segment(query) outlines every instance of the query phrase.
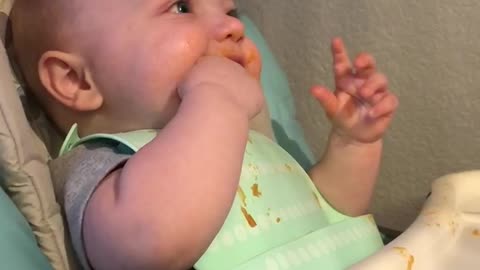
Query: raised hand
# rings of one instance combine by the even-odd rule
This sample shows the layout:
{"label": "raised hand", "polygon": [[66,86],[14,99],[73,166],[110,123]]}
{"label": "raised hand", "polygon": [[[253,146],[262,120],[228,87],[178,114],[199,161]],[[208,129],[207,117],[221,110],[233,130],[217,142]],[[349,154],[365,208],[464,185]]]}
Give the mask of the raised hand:
{"label": "raised hand", "polygon": [[368,143],[374,142],[382,138],[393,118],[394,113],[398,106],[398,98],[388,90],[388,82],[386,76],[377,72],[375,61],[371,55],[367,54],[362,54],[358,56],[352,65],[342,40],[337,38],[332,41],[332,45],[333,65],[335,77],[335,91],[329,91],[326,87],[318,86],[314,86],[311,90],[312,94],[321,104],[332,123],[334,132],[339,135],[353,142]]}

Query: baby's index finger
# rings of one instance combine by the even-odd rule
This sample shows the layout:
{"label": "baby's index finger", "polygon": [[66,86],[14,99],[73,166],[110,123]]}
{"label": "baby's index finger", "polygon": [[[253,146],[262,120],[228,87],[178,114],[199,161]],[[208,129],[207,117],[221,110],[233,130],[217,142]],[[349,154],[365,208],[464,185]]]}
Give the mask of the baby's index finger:
{"label": "baby's index finger", "polygon": [[351,68],[352,65],[343,41],[339,38],[334,38],[332,41],[332,54],[334,59],[334,65],[341,64],[346,64]]}

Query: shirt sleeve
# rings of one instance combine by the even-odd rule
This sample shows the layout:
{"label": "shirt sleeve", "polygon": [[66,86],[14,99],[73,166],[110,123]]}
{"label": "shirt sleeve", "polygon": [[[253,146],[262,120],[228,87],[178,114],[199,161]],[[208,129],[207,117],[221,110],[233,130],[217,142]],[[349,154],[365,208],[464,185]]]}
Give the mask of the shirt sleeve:
{"label": "shirt sleeve", "polygon": [[84,245],[82,231],[84,215],[86,207],[89,201],[96,189],[104,178],[113,171],[122,166],[128,159],[130,155],[119,153],[116,147],[103,143],[96,143],[94,144],[80,145],[65,155],[56,159],[51,162],[50,167],[57,196],[61,205],[63,206],[65,213],[74,250],[83,268],[87,270],[91,269],[87,259]]}

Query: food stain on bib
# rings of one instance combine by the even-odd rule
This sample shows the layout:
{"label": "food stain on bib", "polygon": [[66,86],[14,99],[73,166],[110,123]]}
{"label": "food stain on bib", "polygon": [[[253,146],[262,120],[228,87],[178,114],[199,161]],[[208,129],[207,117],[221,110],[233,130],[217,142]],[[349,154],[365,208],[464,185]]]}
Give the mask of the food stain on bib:
{"label": "food stain on bib", "polygon": [[475,237],[480,237],[480,230],[478,229],[476,229],[472,231],[472,235]]}
{"label": "food stain on bib", "polygon": [[393,249],[405,258],[407,259],[407,270],[412,270],[413,268],[414,263],[415,259],[413,255],[410,254],[406,248],[400,247],[394,247]]}
{"label": "food stain on bib", "polygon": [[288,164],[286,164],[284,165],[288,172],[293,172],[293,168]]}
{"label": "food stain on bib", "polygon": [[251,163],[249,164],[248,165],[248,169],[251,175],[255,181],[258,181],[258,179],[260,175],[260,170],[258,166],[255,164]]}
{"label": "food stain on bib", "polygon": [[257,225],[256,221],[255,220],[248,212],[246,208],[242,207],[241,206],[241,210],[248,224],[251,228],[255,228]]}
{"label": "food stain on bib", "polygon": [[240,187],[237,189],[237,193],[240,199],[243,206],[244,206],[248,205],[246,203],[246,197],[245,193],[241,187]]}
{"label": "food stain on bib", "polygon": [[260,186],[256,183],[254,184],[253,184],[251,188],[252,192],[252,195],[255,197],[260,198],[262,196],[262,192],[260,192],[259,187]]}

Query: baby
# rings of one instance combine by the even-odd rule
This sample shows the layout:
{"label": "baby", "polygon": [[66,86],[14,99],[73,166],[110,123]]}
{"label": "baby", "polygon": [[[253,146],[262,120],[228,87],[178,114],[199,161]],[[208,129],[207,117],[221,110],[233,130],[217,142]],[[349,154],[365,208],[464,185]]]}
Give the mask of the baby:
{"label": "baby", "polygon": [[[255,45],[244,34],[244,27],[237,17],[234,0],[193,0],[185,1],[163,0],[16,0],[11,17],[15,56],[31,92],[38,100],[57,127],[65,134],[76,123],[80,137],[100,133],[110,134],[148,129],[159,130],[155,138],[135,153],[119,152],[116,145],[101,141],[80,145],[51,163],[53,179],[63,187],[59,199],[64,206],[75,251],[85,269],[186,269],[193,266],[207,249],[223,225],[236,195],[249,133],[249,122],[265,107],[259,80],[261,61]],[[327,150],[320,162],[311,169],[309,176],[323,197],[337,210],[349,216],[364,215],[369,207],[381,160],[382,138],[391,121],[398,104],[397,98],[389,91],[386,77],[377,71],[373,57],[363,53],[351,63],[341,40],[335,38],[332,43],[336,87],[334,93],[323,87],[312,87],[312,93],[322,106],[332,123]]]}

